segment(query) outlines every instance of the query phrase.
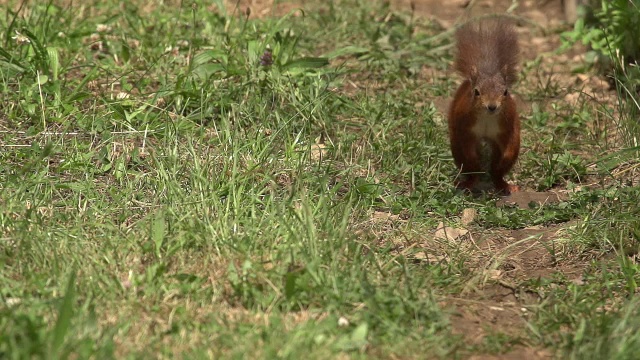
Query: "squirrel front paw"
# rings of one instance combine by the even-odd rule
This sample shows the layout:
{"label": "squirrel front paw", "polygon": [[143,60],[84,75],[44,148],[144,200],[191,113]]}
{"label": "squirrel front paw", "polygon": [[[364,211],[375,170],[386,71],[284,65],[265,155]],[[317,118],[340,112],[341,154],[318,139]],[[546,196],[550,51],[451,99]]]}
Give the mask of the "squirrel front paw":
{"label": "squirrel front paw", "polygon": [[496,190],[501,193],[505,195],[509,195],[516,192],[520,191],[520,187],[518,185],[514,185],[503,182],[504,183],[496,184]]}

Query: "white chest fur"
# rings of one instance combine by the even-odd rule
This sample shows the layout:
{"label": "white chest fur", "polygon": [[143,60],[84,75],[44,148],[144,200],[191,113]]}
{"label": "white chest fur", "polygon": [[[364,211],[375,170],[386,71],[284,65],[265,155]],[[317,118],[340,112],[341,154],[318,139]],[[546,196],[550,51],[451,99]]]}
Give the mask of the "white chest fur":
{"label": "white chest fur", "polygon": [[500,113],[490,114],[486,112],[482,112],[477,118],[477,123],[473,126],[472,131],[475,135],[482,139],[496,139],[500,132],[499,121]]}

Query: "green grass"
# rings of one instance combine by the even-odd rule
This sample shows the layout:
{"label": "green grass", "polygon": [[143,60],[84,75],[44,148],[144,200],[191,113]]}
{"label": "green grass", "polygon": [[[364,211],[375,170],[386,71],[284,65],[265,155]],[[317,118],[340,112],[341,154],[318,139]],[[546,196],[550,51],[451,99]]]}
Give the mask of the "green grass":
{"label": "green grass", "polygon": [[[455,82],[447,73],[451,35],[431,23],[368,1],[338,1],[276,18],[249,20],[230,9],[202,2],[180,6],[140,6],[109,1],[71,7],[28,3],[17,12],[8,11],[2,20],[0,131],[0,355],[7,358],[426,358],[464,358],[473,353],[502,353],[513,343],[543,347],[579,358],[630,358],[638,351],[636,299],[637,264],[633,262],[640,234],[636,205],[640,194],[612,172],[622,148],[605,148],[581,124],[600,113],[598,107],[586,103],[577,114],[541,108],[525,118],[524,147],[537,151],[524,154],[513,176],[531,188],[570,187],[596,175],[607,184],[577,191],[560,204],[522,210],[495,207],[495,196],[473,198],[453,190],[455,171],[448,148],[445,122],[429,99],[451,96]],[[460,227],[458,217],[465,207],[479,210],[473,229],[480,232],[577,221],[566,240],[566,258],[594,260],[580,287],[561,277],[518,285],[542,295],[529,320],[528,337],[498,331],[478,346],[453,333],[449,297],[456,297],[479,277],[464,243],[456,246],[435,243],[432,234],[439,222]],[[416,254],[427,250],[449,259],[439,263],[416,261]],[[442,71],[437,80],[420,73],[423,65]],[[614,154],[608,163],[595,154]],[[562,137],[549,124],[559,121]],[[380,220],[374,214],[390,214],[389,220]]]}

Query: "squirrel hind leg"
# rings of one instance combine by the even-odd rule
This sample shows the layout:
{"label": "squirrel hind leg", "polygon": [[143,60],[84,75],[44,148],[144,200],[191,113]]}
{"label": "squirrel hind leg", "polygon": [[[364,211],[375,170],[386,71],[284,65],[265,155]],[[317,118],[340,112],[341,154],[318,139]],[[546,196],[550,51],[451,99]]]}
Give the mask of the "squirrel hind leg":
{"label": "squirrel hind leg", "polygon": [[457,136],[452,136],[450,141],[451,145],[451,149],[454,161],[459,170],[460,179],[456,180],[455,184],[457,188],[472,192],[479,180],[479,176],[482,172],[481,160],[479,150],[479,145],[477,138],[471,134],[461,133],[456,133]]}
{"label": "squirrel hind leg", "polygon": [[472,175],[466,175],[466,179],[457,181],[455,183],[456,188],[466,191],[473,192],[478,182],[478,176],[474,174]]}

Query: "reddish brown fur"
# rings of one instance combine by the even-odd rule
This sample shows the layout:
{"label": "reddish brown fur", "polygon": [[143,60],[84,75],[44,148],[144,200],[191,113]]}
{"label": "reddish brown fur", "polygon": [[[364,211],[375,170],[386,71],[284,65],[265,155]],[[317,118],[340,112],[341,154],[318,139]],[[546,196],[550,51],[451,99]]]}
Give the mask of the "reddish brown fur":
{"label": "reddish brown fur", "polygon": [[504,19],[498,19],[466,24],[456,33],[457,51],[454,67],[465,79],[456,92],[449,111],[449,131],[451,148],[455,163],[466,178],[456,184],[460,188],[472,190],[477,182],[479,173],[483,171],[483,160],[480,153],[481,142],[486,141],[491,149],[489,172],[497,190],[506,194],[520,190],[518,186],[508,184],[503,178],[511,169],[518,157],[520,145],[520,124],[515,102],[507,89],[517,80],[517,66],[519,53],[517,35],[511,24]]}

